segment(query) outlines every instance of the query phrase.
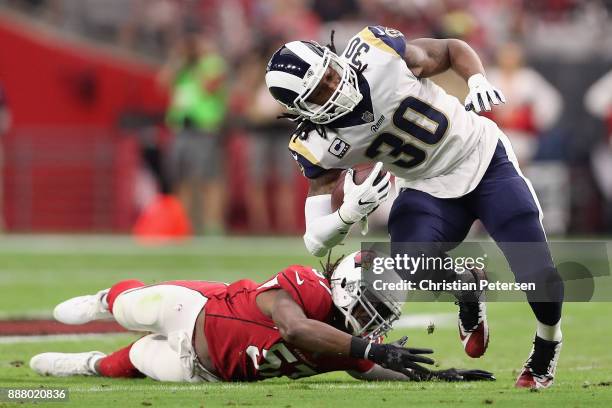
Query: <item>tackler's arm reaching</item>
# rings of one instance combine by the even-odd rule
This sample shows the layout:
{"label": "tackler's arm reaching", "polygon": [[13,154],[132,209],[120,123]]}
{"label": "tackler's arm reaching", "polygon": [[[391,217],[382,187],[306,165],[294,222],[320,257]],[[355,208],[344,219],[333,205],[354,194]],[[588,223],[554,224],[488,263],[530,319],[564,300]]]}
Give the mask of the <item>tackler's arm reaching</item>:
{"label": "tackler's arm reaching", "polygon": [[390,371],[410,375],[414,373],[425,375],[432,372],[420,364],[434,364],[434,360],[424,355],[433,353],[432,349],[407,348],[399,344],[376,344],[365,338],[355,336],[339,330],[324,322],[308,318],[301,307],[293,299],[285,290],[280,289],[260,294],[257,299],[258,306],[263,313],[271,317],[286,342],[304,351],[323,354],[369,360]]}

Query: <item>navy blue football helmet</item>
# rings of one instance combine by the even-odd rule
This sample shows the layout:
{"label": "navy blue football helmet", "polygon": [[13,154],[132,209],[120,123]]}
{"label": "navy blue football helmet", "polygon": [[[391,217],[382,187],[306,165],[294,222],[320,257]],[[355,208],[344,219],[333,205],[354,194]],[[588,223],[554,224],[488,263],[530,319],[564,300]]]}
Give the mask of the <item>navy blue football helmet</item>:
{"label": "navy blue football helmet", "polygon": [[[351,112],[363,98],[359,89],[357,75],[353,68],[328,48],[311,41],[293,41],[284,45],[273,54],[267,66],[265,79],[270,92],[275,99],[292,113],[318,124],[327,124]],[[329,67],[335,70],[341,78],[340,82],[330,98],[322,105],[315,104],[307,100],[310,95],[320,82]]]}

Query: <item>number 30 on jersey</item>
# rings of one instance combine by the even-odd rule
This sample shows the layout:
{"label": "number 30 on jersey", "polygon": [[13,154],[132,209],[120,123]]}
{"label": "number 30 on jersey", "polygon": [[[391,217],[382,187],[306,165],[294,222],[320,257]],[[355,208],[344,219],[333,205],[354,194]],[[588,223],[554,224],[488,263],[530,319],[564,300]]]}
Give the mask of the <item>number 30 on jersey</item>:
{"label": "number 30 on jersey", "polygon": [[385,154],[397,159],[391,163],[396,166],[409,169],[418,166],[426,160],[427,154],[425,147],[437,145],[445,136],[449,126],[448,118],[443,113],[427,103],[412,96],[408,96],[399,105],[394,113],[392,122],[398,132],[384,132],[378,135],[366,150],[365,155],[371,159],[377,159],[380,155]]}

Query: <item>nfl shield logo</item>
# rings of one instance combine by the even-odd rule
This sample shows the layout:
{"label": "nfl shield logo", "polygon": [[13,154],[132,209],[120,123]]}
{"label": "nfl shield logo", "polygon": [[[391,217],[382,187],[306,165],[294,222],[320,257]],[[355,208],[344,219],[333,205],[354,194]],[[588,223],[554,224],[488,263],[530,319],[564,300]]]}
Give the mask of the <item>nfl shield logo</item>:
{"label": "nfl shield logo", "polygon": [[362,114],[362,120],[365,122],[371,122],[374,120],[374,116],[372,112],[366,111]]}

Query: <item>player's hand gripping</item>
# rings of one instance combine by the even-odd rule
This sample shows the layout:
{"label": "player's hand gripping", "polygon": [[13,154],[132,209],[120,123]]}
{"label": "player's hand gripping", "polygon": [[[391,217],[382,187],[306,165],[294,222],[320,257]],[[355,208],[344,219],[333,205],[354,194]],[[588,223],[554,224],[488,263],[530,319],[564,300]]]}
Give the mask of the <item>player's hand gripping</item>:
{"label": "player's hand gripping", "polygon": [[388,171],[382,178],[376,180],[382,168],[382,163],[378,162],[373,168],[370,174],[362,184],[355,184],[353,177],[353,169],[348,169],[344,181],[344,198],[343,203],[338,211],[341,218],[345,223],[350,224],[354,223],[367,216],[377,208],[380,204],[386,200],[391,186],[390,179],[390,174]]}
{"label": "player's hand gripping", "polygon": [[485,77],[485,76],[479,73],[471,76],[468,80],[469,93],[465,100],[465,110],[473,110],[478,113],[482,111],[489,111],[492,109],[491,104],[498,105],[501,103],[506,103],[505,97],[501,91],[490,83]]}

